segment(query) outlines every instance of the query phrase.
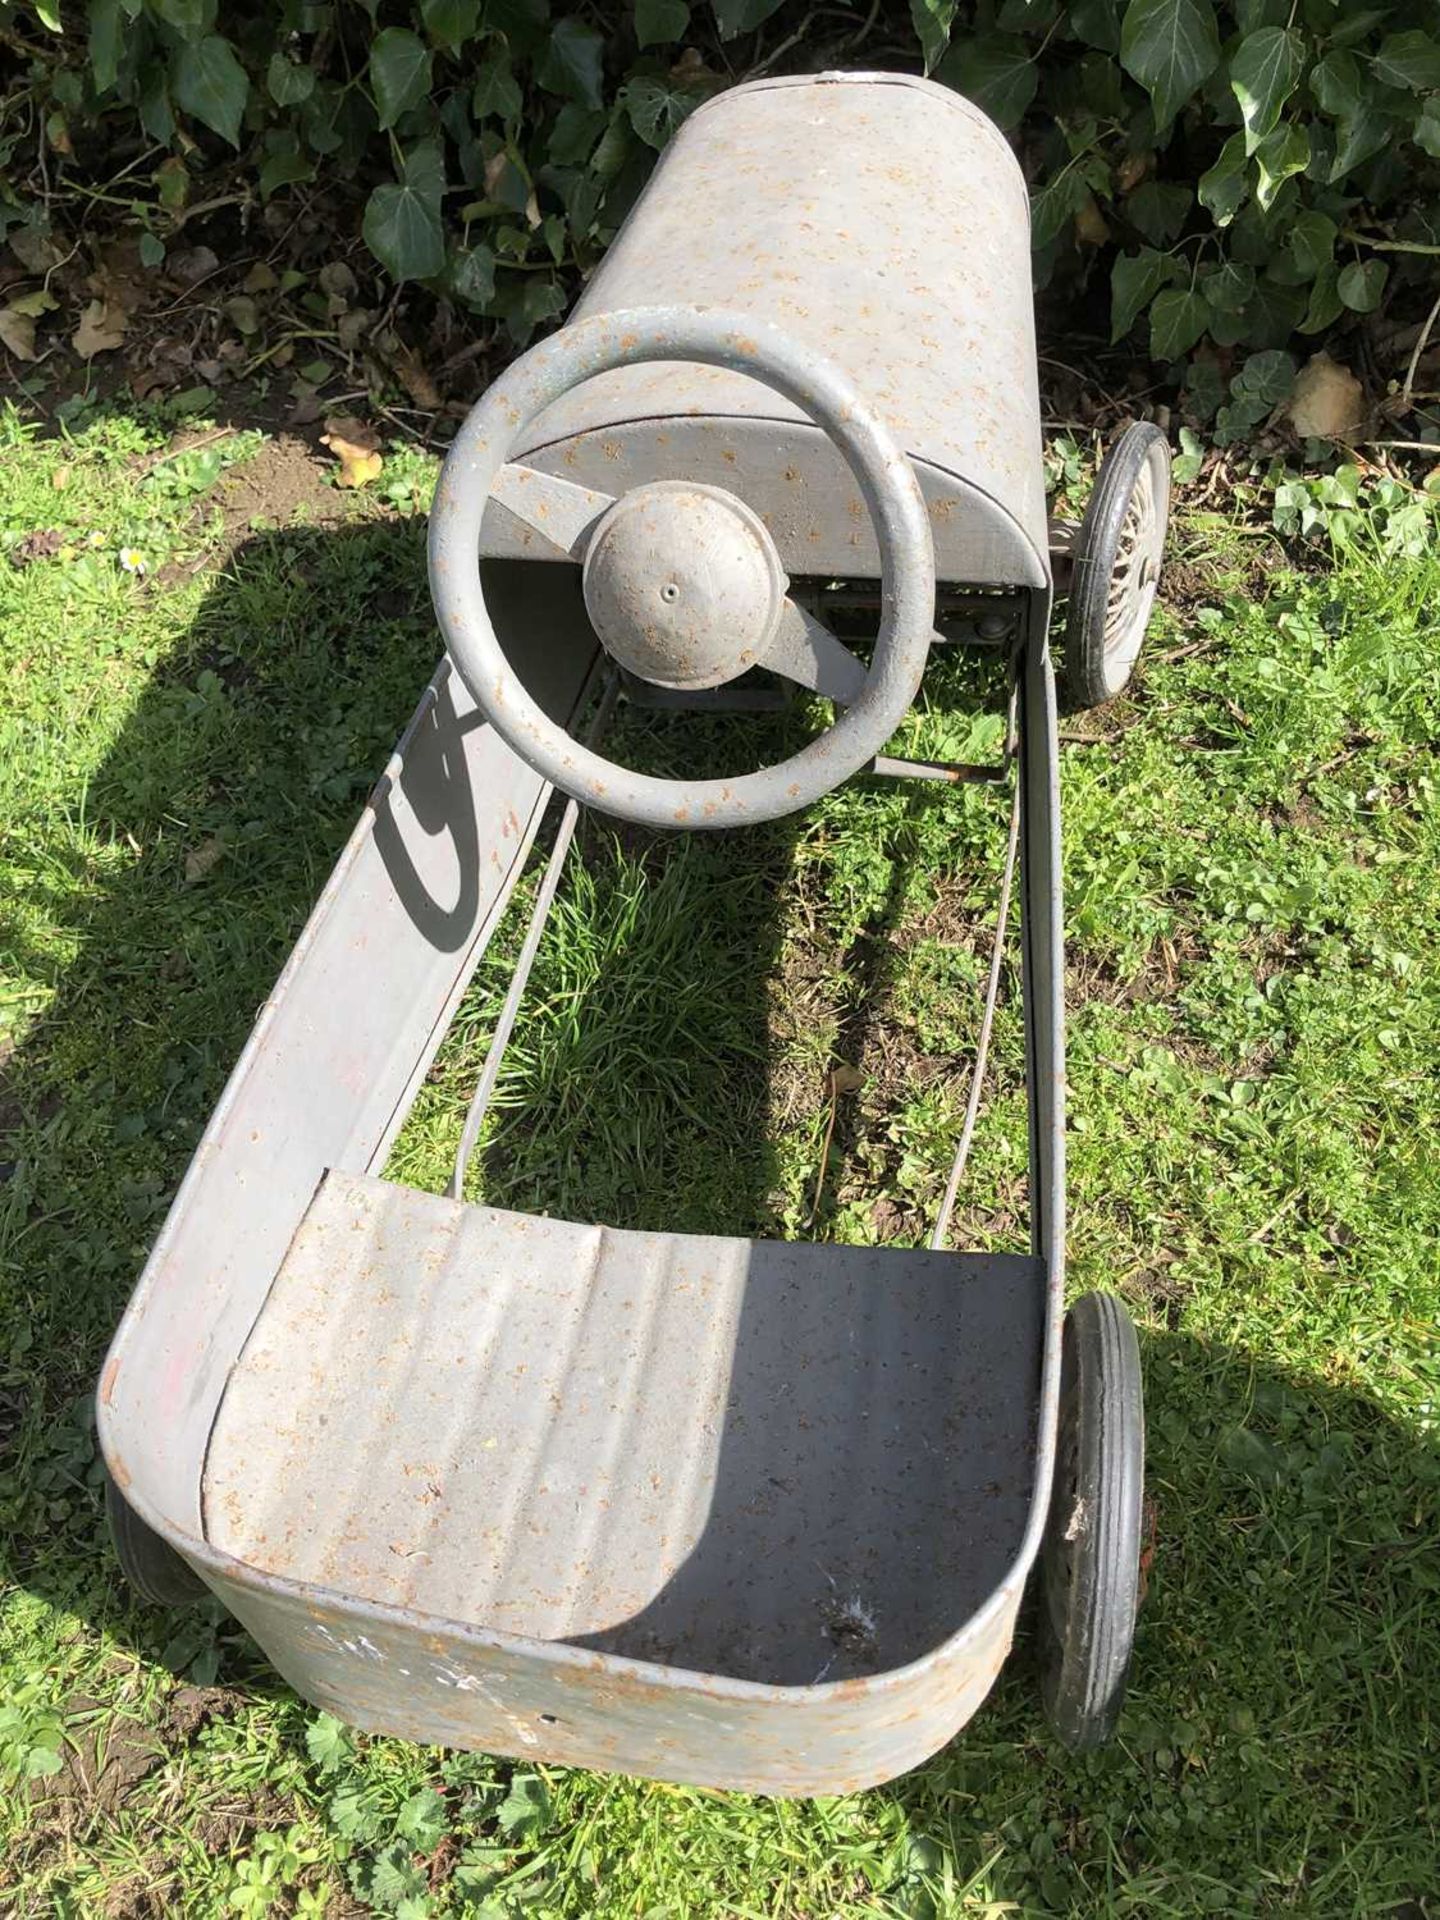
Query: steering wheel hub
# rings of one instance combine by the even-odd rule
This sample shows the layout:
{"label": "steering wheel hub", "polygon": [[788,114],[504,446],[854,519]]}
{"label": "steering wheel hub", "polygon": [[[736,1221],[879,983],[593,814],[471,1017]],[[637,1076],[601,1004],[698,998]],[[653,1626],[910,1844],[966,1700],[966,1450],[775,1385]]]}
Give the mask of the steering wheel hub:
{"label": "steering wheel hub", "polygon": [[781,617],[788,582],[768,529],[750,507],[726,490],[697,482],[675,481],[644,485],[619,498],[598,523],[586,551],[582,578],[585,604],[596,633],[613,660],[645,680],[673,689],[692,690],[718,686],[763,660]]}

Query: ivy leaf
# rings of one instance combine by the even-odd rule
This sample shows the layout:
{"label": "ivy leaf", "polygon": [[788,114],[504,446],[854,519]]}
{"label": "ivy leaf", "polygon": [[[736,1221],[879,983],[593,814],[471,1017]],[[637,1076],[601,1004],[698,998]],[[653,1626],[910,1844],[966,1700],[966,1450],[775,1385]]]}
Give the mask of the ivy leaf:
{"label": "ivy leaf", "polygon": [[322,1712],[307,1728],[305,1734],[305,1744],[310,1757],[319,1767],[323,1774],[333,1771],[350,1758],[354,1751],[353,1742],[349,1730],[340,1720],[326,1712]]}
{"label": "ivy leaf", "polygon": [[213,26],[216,8],[213,0],[151,0],[151,7],[154,13],[184,39],[197,41]]}
{"label": "ivy leaf", "polygon": [[1156,296],[1150,309],[1150,356],[1157,361],[1172,361],[1182,358],[1204,336],[1210,313],[1205,300],[1195,289],[1166,288]]}
{"label": "ivy leaf", "polygon": [[676,44],[684,38],[690,23],[690,10],[687,0],[635,0],[634,17],[637,45],[642,50],[652,46]]}
{"label": "ivy leaf", "polygon": [[174,136],[175,124],[165,69],[157,64],[152,64],[149,71],[141,81],[138,108],[142,127],[152,140],[161,145],[168,146]]}
{"label": "ivy leaf", "polygon": [[997,24],[1003,31],[1035,34],[1044,32],[1053,25],[1060,10],[1059,0],[1002,0],[996,19]]}
{"label": "ivy leaf", "polygon": [[210,33],[198,41],[183,43],[176,49],[171,66],[171,80],[176,103],[238,149],[241,119],[249,92],[249,80],[229,40]]}
{"label": "ivy leaf", "polygon": [[1005,131],[1017,126],[1035,96],[1039,77],[1036,63],[1025,43],[1014,36],[994,33],[964,39],[952,46],[939,66],[937,78],[977,104]]}
{"label": "ivy leaf", "polygon": [[1303,289],[1282,285],[1267,278],[1259,278],[1254,296],[1244,312],[1246,324],[1244,338],[1253,349],[1279,347],[1286,343],[1305,312],[1306,301]]}
{"label": "ivy leaf", "polygon": [[1216,226],[1223,229],[1231,223],[1244,200],[1248,189],[1246,166],[1245,135],[1237,132],[1227,140],[1216,161],[1197,183],[1197,195],[1200,202],[1211,214]]}
{"label": "ivy leaf", "polygon": [[561,287],[541,274],[533,272],[519,275],[520,286],[510,285],[498,289],[491,308],[504,320],[508,332],[517,349],[522,350],[529,343],[537,325],[561,312],[566,304],[566,295]]}
{"label": "ivy leaf", "polygon": [[580,104],[598,110],[603,105],[602,66],[605,42],[602,33],[573,14],[560,19],[551,31],[545,54],[536,73],[538,84],[545,90],[576,101]]}
{"label": "ivy leaf", "polygon": [[451,290],[458,299],[471,308],[482,311],[487,308],[495,293],[495,256],[488,246],[478,245],[452,258],[449,279]]}
{"label": "ivy leaf", "polygon": [[88,29],[88,50],[91,69],[97,93],[103,94],[113,87],[117,78],[122,44],[119,0],[90,0]]}
{"label": "ivy leaf", "polygon": [[525,1838],[542,1830],[548,1819],[550,1808],[548,1791],[543,1780],[536,1775],[517,1775],[512,1778],[507,1796],[497,1810],[496,1817],[501,1830],[513,1838]]}
{"label": "ivy leaf", "polygon": [[1206,276],[1202,283],[1202,293],[1210,307],[1219,313],[1239,313],[1244,309],[1254,293],[1256,277],[1254,268],[1242,262],[1226,261]]}
{"label": "ivy leaf", "polygon": [[1237,29],[1243,37],[1263,28],[1285,24],[1290,11],[1288,0],[1235,0],[1234,10]]}
{"label": "ivy leaf", "polygon": [[1190,188],[1180,184],[1149,179],[1143,182],[1126,197],[1123,206],[1126,217],[1154,246],[1166,246],[1179,233],[1194,197]]}
{"label": "ivy leaf", "polygon": [[1146,247],[1136,254],[1116,256],[1111,275],[1111,343],[1115,343],[1128,333],[1138,316],[1163,286],[1177,277],[1182,270],[1172,255]]}
{"label": "ivy leaf", "polygon": [[444,188],[443,163],[438,143],[426,140],[413,148],[403,161],[400,182],[383,184],[372,191],[364,213],[363,234],[367,245],[396,282],[433,277],[442,271],[446,255],[439,209]]}
{"label": "ivy leaf", "polygon": [[421,0],[421,15],[426,32],[434,44],[450,51],[458,51],[479,29],[480,0]]}
{"label": "ivy leaf", "polygon": [[392,128],[402,115],[429,98],[432,79],[432,54],[415,33],[406,28],[390,27],[378,33],[371,47],[369,66],[380,128]]}
{"label": "ivy leaf", "polygon": [[1332,258],[1338,230],[1334,221],[1320,211],[1308,210],[1296,216],[1286,236],[1286,247],[1297,269],[1306,280],[1313,279]]}
{"label": "ivy leaf", "polygon": [[1078,167],[1072,165],[1046,183],[1033,195],[1031,207],[1031,231],[1032,247],[1038,251],[1056,239],[1087,198],[1089,189]]}
{"label": "ivy leaf", "polygon": [[1440,46],[1422,30],[1413,30],[1386,35],[1373,61],[1372,72],[1383,84],[1414,91],[1440,89]]}
{"label": "ivy leaf", "polygon": [[1297,363],[1291,354],[1282,350],[1266,350],[1249,355],[1232,383],[1232,392],[1252,398],[1271,409],[1288,398],[1293,388],[1297,371]]}
{"label": "ivy leaf", "polygon": [[285,107],[301,104],[310,97],[315,85],[315,74],[311,68],[291,61],[284,53],[277,50],[272,54],[267,70],[266,82],[268,91],[278,106]]}
{"label": "ivy leaf", "polygon": [[1364,103],[1365,90],[1358,62],[1347,50],[1330,51],[1315,67],[1310,76],[1310,87],[1321,110],[1332,117],[1341,118],[1355,113]]}
{"label": "ivy leaf", "polygon": [[315,175],[315,165],[311,158],[301,151],[298,139],[293,132],[277,130],[267,137],[267,157],[260,168],[259,185],[262,200],[266,201],[283,186],[313,179]]}
{"label": "ivy leaf", "polygon": [[930,74],[948,46],[957,6],[957,0],[910,0],[911,20],[922,51],[924,73]]}
{"label": "ivy leaf", "polygon": [[1338,181],[1385,146],[1391,137],[1396,123],[1367,100],[1352,114],[1339,120],[1336,150],[1329,175],[1330,183]]}
{"label": "ivy leaf", "polygon": [[585,166],[607,124],[606,116],[567,102],[559,111],[548,141],[547,160],[550,165],[561,167]]}
{"label": "ivy leaf", "polygon": [[1110,54],[1118,53],[1120,46],[1119,0],[1076,0],[1067,10],[1067,25],[1079,41],[1088,46]]}
{"label": "ivy leaf", "polygon": [[1425,101],[1415,122],[1412,134],[1413,141],[1431,156],[1440,157],[1440,98],[1431,97]]}
{"label": "ivy leaf", "polygon": [[711,0],[721,39],[728,40],[758,27],[778,9],[782,0]]}
{"label": "ivy leaf", "polygon": [[643,76],[637,76],[624,84],[617,96],[637,134],[650,147],[660,150],[699,103],[702,97],[698,92],[672,88],[663,81]]}
{"label": "ivy leaf", "polygon": [[1277,27],[1265,27],[1244,38],[1231,63],[1230,84],[1240,107],[1245,130],[1247,153],[1253,154],[1260,142],[1276,128],[1282,107],[1294,91],[1304,67],[1305,45],[1299,33]]}
{"label": "ivy leaf", "polygon": [[502,52],[483,63],[477,73],[472,100],[472,114],[477,123],[493,116],[509,123],[519,118],[523,106],[523,95],[512,73],[508,54]]}
{"label": "ivy leaf", "polygon": [[1166,128],[1176,113],[1212,73],[1220,61],[1220,45],[1214,9],[1209,0],[1129,0],[1122,25],[1120,63],[1150,94],[1158,127]]}
{"label": "ivy leaf", "polygon": [[484,22],[486,31],[502,34],[513,52],[519,46],[535,45],[537,37],[549,19],[549,0],[484,0]]}
{"label": "ivy leaf", "polygon": [[1388,267],[1383,261],[1372,259],[1364,262],[1352,262],[1341,271],[1338,278],[1337,289],[1340,299],[1347,308],[1360,313],[1373,312],[1379,305],[1388,276]]}
{"label": "ivy leaf", "polygon": [[1258,172],[1256,198],[1261,208],[1268,212],[1285,180],[1304,170],[1309,163],[1311,150],[1308,129],[1289,122],[1261,141],[1254,154]]}
{"label": "ivy leaf", "polygon": [[1345,309],[1339,294],[1338,287],[1339,271],[1332,260],[1322,267],[1313,285],[1307,310],[1299,324],[1299,331],[1308,335],[1326,331]]}
{"label": "ivy leaf", "polygon": [[1188,408],[1201,423],[1211,420],[1224,395],[1225,389],[1223,377],[1215,360],[1207,356],[1197,356],[1191,360],[1186,372],[1183,391]]}

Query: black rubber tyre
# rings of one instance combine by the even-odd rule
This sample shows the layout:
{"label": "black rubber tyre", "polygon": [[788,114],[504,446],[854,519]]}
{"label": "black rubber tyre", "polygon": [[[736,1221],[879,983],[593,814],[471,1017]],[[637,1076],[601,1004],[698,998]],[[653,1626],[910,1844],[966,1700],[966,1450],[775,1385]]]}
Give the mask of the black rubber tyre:
{"label": "black rubber tyre", "polygon": [[1171,455],[1164,435],[1152,423],[1136,422],[1126,427],[1103,461],[1075,544],[1065,644],[1065,691],[1070,708],[1091,708],[1116,698],[1128,684],[1137,662],[1155,597],[1169,513]]}
{"label": "black rubber tyre", "polygon": [[1144,1446],[1142,1386],[1138,1345],[1132,1322],[1119,1299],[1107,1294],[1084,1294],[1065,1318],[1055,1481],[1041,1556],[1040,1637],[1044,1706],[1054,1730],[1071,1750],[1091,1750],[1111,1739],[1123,1704],[1139,1604]]}
{"label": "black rubber tyre", "polygon": [[105,1478],[106,1513],[115,1553],[124,1577],[137,1597],[150,1604],[175,1608],[186,1606],[205,1595],[207,1588],[185,1561],[139,1517],[124,1497],[107,1471]]}

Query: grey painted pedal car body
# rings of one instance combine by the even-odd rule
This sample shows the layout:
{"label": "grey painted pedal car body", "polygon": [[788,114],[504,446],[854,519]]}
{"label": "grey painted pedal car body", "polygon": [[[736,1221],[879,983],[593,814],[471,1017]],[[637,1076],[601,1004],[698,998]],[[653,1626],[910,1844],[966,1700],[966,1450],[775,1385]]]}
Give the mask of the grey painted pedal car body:
{"label": "grey painted pedal car body", "polygon": [[[957,96],[917,80],[842,76],[737,89],[688,122],[585,297],[588,317],[662,295],[771,316],[847,370],[890,423],[920,477],[941,579],[1003,591],[1015,622],[1030,1130],[1031,1251],[1021,1256],[828,1247],[636,1232],[511,1214],[408,1190],[383,1178],[387,1155],[524,865],[551,791],[443,661],[264,1009],[198,1150],[114,1341],[97,1398],[108,1469],[131,1507],[218,1595],[302,1696],[367,1729],[539,1759],[769,1793],[843,1792],[894,1776],[937,1750],[978,1707],[1003,1662],[1044,1523],[1055,1442],[1063,1249],[1063,1089],[1055,694],[1046,636],[1050,596],[1023,182],[1002,137]],[[526,436],[526,467],[608,495],[672,476],[723,484],[762,515],[790,578],[874,575],[875,542],[850,474],[820,430],[741,371],[675,364],[618,368],[558,403]],[[492,505],[484,521],[491,617],[534,699],[558,722],[577,719],[598,651],[572,576],[543,519]]]}

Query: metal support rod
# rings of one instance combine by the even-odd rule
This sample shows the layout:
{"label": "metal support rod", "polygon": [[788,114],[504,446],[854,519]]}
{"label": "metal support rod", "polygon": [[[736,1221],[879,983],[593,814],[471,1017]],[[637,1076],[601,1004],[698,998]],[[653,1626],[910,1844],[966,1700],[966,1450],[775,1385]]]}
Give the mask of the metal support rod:
{"label": "metal support rod", "polygon": [[933,781],[951,784],[989,784],[1004,781],[1008,770],[1006,764],[984,765],[918,761],[879,755],[865,768],[865,772],[889,778]]}
{"label": "metal support rod", "polygon": [[[491,1099],[550,912],[554,902],[579,819],[580,804],[568,798],[532,909],[524,940],[465,1119],[457,1149],[447,1197],[462,1199],[465,1175]],[[587,744],[594,744],[603,732],[615,702],[618,682],[611,676],[604,689],[593,721],[587,732]]]}
{"label": "metal support rod", "polygon": [[1010,823],[985,1000],[965,1116],[940,1210],[929,1244],[932,1250],[942,1250],[973,1138],[981,1098],[998,995],[1003,954],[1020,833],[1021,811],[1021,784],[1018,776],[1014,784]]}

